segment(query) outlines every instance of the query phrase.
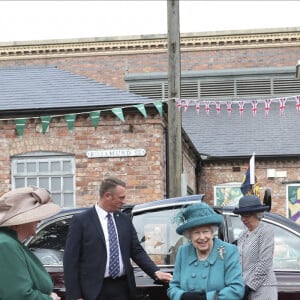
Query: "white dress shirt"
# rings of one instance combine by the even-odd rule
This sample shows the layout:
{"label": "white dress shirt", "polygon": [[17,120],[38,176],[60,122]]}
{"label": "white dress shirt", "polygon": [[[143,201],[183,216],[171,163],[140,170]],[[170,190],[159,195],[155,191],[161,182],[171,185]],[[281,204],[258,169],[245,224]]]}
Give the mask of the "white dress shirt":
{"label": "white dress shirt", "polygon": [[[108,212],[104,210],[97,204],[95,206],[102,228],[105,238],[106,247],[107,253],[107,259],[105,272],[104,277],[109,277],[109,258],[110,254],[109,247],[109,240],[107,226],[107,216]],[[125,275],[124,266],[121,254],[119,242],[118,240],[119,263],[120,261],[120,272],[119,276],[121,276]],[[113,213],[111,213],[112,219],[114,223],[116,229],[117,235],[117,239],[118,237],[118,233],[117,228],[115,222]]]}

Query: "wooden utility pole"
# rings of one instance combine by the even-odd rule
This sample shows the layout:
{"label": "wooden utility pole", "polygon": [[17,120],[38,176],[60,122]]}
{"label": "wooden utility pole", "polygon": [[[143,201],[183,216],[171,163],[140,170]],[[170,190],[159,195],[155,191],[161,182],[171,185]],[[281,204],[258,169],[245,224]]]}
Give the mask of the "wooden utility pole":
{"label": "wooden utility pole", "polygon": [[174,197],[181,196],[181,185],[182,163],[182,136],[181,113],[178,109],[175,100],[180,98],[181,69],[180,50],[180,39],[179,16],[179,0],[167,0],[168,22],[168,58],[169,62],[168,73],[168,148],[168,197]]}

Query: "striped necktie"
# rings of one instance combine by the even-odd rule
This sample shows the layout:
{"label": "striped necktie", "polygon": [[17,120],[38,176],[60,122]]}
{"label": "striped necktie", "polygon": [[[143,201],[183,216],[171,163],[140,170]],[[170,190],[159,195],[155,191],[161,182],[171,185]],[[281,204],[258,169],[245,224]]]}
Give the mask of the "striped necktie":
{"label": "striped necktie", "polygon": [[116,278],[119,274],[120,270],[119,258],[118,243],[117,235],[114,223],[112,219],[112,217],[110,213],[108,213],[107,216],[107,225],[109,241],[109,250],[110,254],[109,261],[109,274],[112,278]]}

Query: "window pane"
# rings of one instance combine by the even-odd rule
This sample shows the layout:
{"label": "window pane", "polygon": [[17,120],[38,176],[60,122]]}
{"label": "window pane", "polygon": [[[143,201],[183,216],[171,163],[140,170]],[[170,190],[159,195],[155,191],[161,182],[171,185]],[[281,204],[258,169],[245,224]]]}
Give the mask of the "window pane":
{"label": "window pane", "polygon": [[36,163],[34,162],[31,162],[27,163],[27,172],[34,173],[32,172],[36,172]]}
{"label": "window pane", "polygon": [[51,162],[51,171],[56,171],[57,172],[61,171],[61,166],[60,162]]}
{"label": "window pane", "polygon": [[24,173],[25,171],[25,164],[23,163],[17,163],[17,173]]}
{"label": "window pane", "polygon": [[26,186],[25,185],[25,178],[16,178],[15,181],[15,187],[18,188]]}
{"label": "window pane", "polygon": [[66,172],[72,172],[72,165],[70,161],[64,161],[63,164],[63,171]]}
{"label": "window pane", "polygon": [[44,188],[48,190],[49,190],[49,178],[40,178],[39,181],[39,186]]}
{"label": "window pane", "polygon": [[62,205],[61,200],[61,194],[55,193],[50,194],[52,195],[52,198],[55,203],[59,205]]}
{"label": "window pane", "polygon": [[71,217],[66,219],[56,221],[48,225],[40,231],[37,234],[28,246],[33,252],[41,261],[44,265],[61,265],[62,267],[63,261],[63,254],[67,232],[69,224]]}
{"label": "window pane", "polygon": [[64,190],[73,191],[73,177],[63,177],[63,188]]}
{"label": "window pane", "polygon": [[28,178],[27,181],[27,186],[37,186],[37,178]]}
{"label": "window pane", "polygon": [[52,178],[51,179],[51,191],[60,191],[61,189],[61,178],[59,177],[54,177]]}
{"label": "window pane", "polygon": [[18,188],[33,185],[48,189],[54,197],[56,202],[60,205],[64,205],[64,201],[66,201],[68,207],[74,207],[75,196],[74,192],[75,190],[74,171],[75,167],[74,162],[74,157],[67,155],[61,155],[57,152],[54,158],[52,151],[48,157],[46,153],[38,154],[34,153],[30,157],[28,152],[25,157],[24,155],[12,159],[13,181],[13,187]]}
{"label": "window pane", "polygon": [[67,207],[74,207],[74,200],[73,193],[71,194],[68,193],[67,195],[65,192],[64,197],[64,206]]}
{"label": "window pane", "polygon": [[39,162],[39,171],[42,172],[48,172],[48,162]]}
{"label": "window pane", "polygon": [[177,251],[179,246],[187,242],[187,239],[181,236],[176,233],[176,229],[177,225],[169,220],[174,220],[175,216],[178,212],[178,209],[168,209],[155,212],[146,212],[146,213],[134,216],[133,221],[135,227],[137,231],[138,237],[142,245],[145,249],[148,254],[155,263],[159,265],[168,264],[174,264]]}
{"label": "window pane", "polygon": [[[269,223],[269,226],[273,229],[274,233],[275,246],[274,249],[274,268],[279,270],[294,269],[300,270],[300,258],[299,241],[299,237],[285,229],[278,226],[274,224]],[[242,222],[240,218],[233,216],[232,218],[231,216],[233,235],[234,233],[234,239],[237,239],[242,231],[246,229]]]}
{"label": "window pane", "polygon": [[234,241],[238,239],[240,235],[246,228],[244,224],[242,222],[240,217],[236,216],[232,216],[231,219],[232,224],[233,238]]}
{"label": "window pane", "polygon": [[274,269],[285,269],[300,270],[300,258],[299,239],[296,235],[284,229],[274,225],[274,238],[275,242],[274,253]]}

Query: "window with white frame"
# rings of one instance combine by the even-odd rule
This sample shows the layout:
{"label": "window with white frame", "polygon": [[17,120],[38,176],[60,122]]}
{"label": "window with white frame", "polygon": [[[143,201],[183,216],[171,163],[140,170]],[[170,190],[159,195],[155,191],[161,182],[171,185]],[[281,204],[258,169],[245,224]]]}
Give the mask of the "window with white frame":
{"label": "window with white frame", "polygon": [[12,187],[15,188],[30,186],[31,185],[45,188],[50,191],[54,202],[63,207],[74,207],[76,202],[75,195],[75,157],[67,154],[52,152],[31,152],[33,153],[28,153],[12,158]]}

